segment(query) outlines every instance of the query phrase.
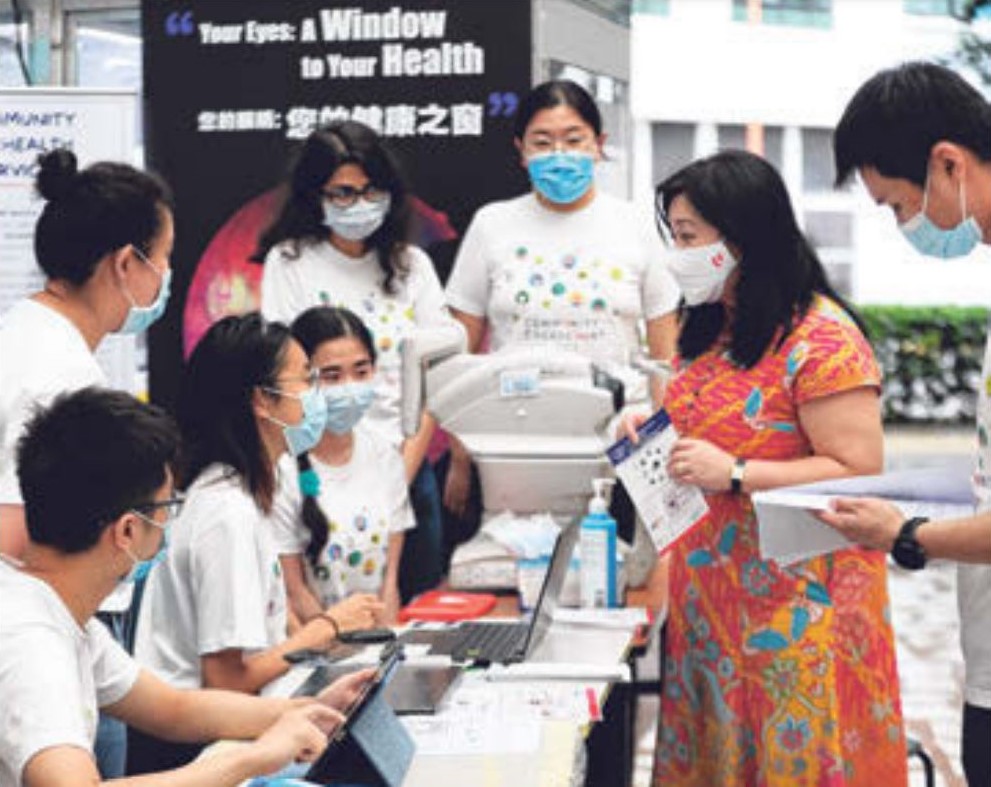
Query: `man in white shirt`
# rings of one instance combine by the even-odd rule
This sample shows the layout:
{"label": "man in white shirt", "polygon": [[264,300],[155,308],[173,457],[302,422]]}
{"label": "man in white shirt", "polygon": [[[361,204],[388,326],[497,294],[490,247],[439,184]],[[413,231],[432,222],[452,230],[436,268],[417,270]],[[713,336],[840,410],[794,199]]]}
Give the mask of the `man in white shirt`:
{"label": "man in white shirt", "polygon": [[340,711],[354,700],[371,671],[358,672],[332,685],[314,702],[258,698],[229,691],[177,691],[140,668],[92,617],[104,598],[165,546],[168,523],[182,503],[174,494],[171,468],[179,443],[172,421],[163,412],[124,393],[90,388],[62,396],[28,423],[16,454],[29,538],[22,563],[0,562],[0,698],[0,787],[100,784],[92,750],[99,708],[140,729],[168,739],[191,742],[221,739],[255,739],[252,743],[191,764],[170,774],[170,783],[189,785],[234,785],[254,775],[272,772],[295,759],[312,760],[323,749],[328,735],[341,721]]}
{"label": "man in white shirt", "polygon": [[[838,185],[857,171],[871,196],[880,205],[890,208],[905,238],[922,254],[940,259],[968,255],[980,243],[991,243],[991,106],[978,91],[951,70],[928,63],[911,63],[881,72],[866,82],[850,101],[836,129],[834,145]],[[991,785],[991,592],[991,466],[991,342],[989,338],[979,392],[977,413],[978,453],[974,484],[977,514],[947,522],[905,517],[895,506],[880,500],[838,500],[833,513],[822,514],[822,519],[857,542],[891,552],[896,562],[908,569],[921,569],[931,557],[959,560],[958,601],[961,619],[961,639],[966,669],[963,745],[963,768],[970,785]]]}

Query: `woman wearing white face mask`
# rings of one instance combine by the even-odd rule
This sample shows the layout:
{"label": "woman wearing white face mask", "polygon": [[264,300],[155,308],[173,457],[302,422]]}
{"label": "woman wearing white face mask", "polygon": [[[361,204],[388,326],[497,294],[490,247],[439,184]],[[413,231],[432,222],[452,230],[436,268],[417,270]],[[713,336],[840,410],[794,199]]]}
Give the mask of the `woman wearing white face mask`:
{"label": "woman wearing white face mask", "polygon": [[441,578],[439,493],[430,463],[425,458],[435,424],[425,413],[419,434],[404,440],[399,423],[400,377],[399,343],[411,330],[444,323],[448,320],[443,294],[431,261],[422,250],[408,243],[410,211],[409,192],[394,157],[371,128],[348,120],[316,130],[307,138],[290,178],[288,197],[280,214],[262,236],[255,258],[264,261],[261,308],[266,317],[289,323],[309,307],[338,306],[351,310],[369,326],[379,358],[376,379],[376,396],[366,422],[401,450],[419,527],[407,538],[401,588],[405,598],[435,585]]}
{"label": "woman wearing white face mask", "polygon": [[[522,196],[484,206],[476,213],[460,247],[446,290],[449,307],[468,332],[470,350],[478,353],[489,330],[491,350],[522,344],[548,344],[582,354],[624,381],[626,402],[645,405],[660,391],[649,391],[642,374],[632,369],[629,362],[645,348],[650,358],[667,361],[674,352],[678,290],[662,261],[663,250],[648,217],[640,217],[632,204],[603,193],[595,183],[595,169],[602,159],[605,140],[600,112],[588,91],[570,80],[554,80],[538,85],[522,101],[515,119],[514,143],[533,190]],[[444,496],[445,506],[457,515],[463,512],[467,498],[469,459],[459,445],[454,445]]]}
{"label": "woman wearing white face mask", "polygon": [[402,458],[395,446],[364,424],[364,416],[375,395],[373,383],[377,355],[371,333],[358,317],[346,309],[318,306],[303,313],[292,324],[293,335],[310,357],[311,366],[320,374],[320,391],[327,404],[326,428],[318,444],[297,458],[299,471],[298,496],[273,519],[290,605],[300,620],[307,621],[319,615],[324,608],[356,593],[375,593],[384,604],[383,622],[396,622],[399,606],[398,573],[405,534],[415,523],[405,483]]}
{"label": "woman wearing white face mask", "polygon": [[798,228],[782,179],[766,161],[747,152],[724,152],[687,166],[657,187],[658,215],[673,237],[670,265],[684,292],[687,307],[679,340],[678,371],[667,387],[664,405],[680,435],[667,470],[673,478],[705,490],[710,513],[672,548],[665,681],[654,780],[665,785],[833,784],[839,773],[845,785],[906,784],[906,760],[892,632],[887,616],[885,556],[853,548],[785,567],[761,558],[750,492],[881,470],[883,446],[878,400],[880,373],[856,316],[829,285],[820,262]]}

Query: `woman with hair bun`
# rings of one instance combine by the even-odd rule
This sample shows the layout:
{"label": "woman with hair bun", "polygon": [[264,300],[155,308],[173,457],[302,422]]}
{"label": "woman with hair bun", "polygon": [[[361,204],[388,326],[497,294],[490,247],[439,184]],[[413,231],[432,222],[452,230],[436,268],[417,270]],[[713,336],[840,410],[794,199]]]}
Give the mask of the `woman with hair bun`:
{"label": "woman with hair bun", "polygon": [[14,449],[24,422],[35,406],[49,403],[58,393],[107,382],[92,353],[108,333],[142,333],[166,310],[171,273],[169,260],[173,244],[172,196],[168,187],[158,177],[121,163],[101,162],[79,171],[75,154],[60,148],[40,156],[35,188],[46,203],[35,226],[34,245],[36,260],[47,278],[43,290],[19,301],[0,317],[0,355],[4,358],[0,388],[0,552],[16,556],[22,551],[25,537],[22,506],[14,465]]}
{"label": "woman with hair bun", "polygon": [[[167,185],[155,176],[122,163],[100,162],[79,171],[75,153],[59,148],[39,156],[36,189],[45,202],[34,231],[35,259],[47,278],[43,289],[17,302],[0,317],[0,519],[0,553],[18,558],[27,543],[24,512],[15,466],[15,449],[26,423],[37,408],[48,405],[58,394],[108,382],[93,353],[109,333],[142,333],[164,313],[169,294],[173,240],[172,196]],[[124,774],[124,730],[119,721],[102,716],[96,744],[97,761],[104,779]],[[122,630],[122,614],[131,604],[130,585],[106,599],[99,616],[118,636]]]}

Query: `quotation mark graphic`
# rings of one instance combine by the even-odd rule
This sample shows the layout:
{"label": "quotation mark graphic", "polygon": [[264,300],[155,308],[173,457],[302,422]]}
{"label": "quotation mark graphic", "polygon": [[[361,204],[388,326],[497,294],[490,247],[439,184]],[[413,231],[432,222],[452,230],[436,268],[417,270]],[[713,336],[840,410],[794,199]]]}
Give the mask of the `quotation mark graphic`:
{"label": "quotation mark graphic", "polygon": [[518,107],[519,101],[518,97],[516,93],[508,92],[502,93],[494,92],[489,94],[488,99],[488,116],[493,117],[499,116],[508,117],[514,115]]}
{"label": "quotation mark graphic", "polygon": [[171,13],[166,17],[165,24],[165,29],[166,35],[171,37],[186,36],[194,35],[195,29],[192,11],[186,11],[184,12],[175,12]]}

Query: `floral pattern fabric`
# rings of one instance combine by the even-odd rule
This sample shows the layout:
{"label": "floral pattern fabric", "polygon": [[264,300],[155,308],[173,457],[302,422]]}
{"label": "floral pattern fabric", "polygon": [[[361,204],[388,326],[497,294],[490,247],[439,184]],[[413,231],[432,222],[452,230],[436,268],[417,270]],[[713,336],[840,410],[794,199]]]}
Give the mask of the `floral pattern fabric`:
{"label": "floral pattern fabric", "polygon": [[[886,555],[853,548],[785,567],[760,558],[756,518],[748,495],[709,494],[710,514],[673,547],[664,685],[654,776],[656,785],[901,785],[907,780],[906,754],[886,582]],[[750,370],[735,366],[722,350],[712,350],[683,367],[666,394],[666,406],[680,435],[704,439],[742,458],[785,461],[809,455],[812,447],[798,420],[798,407],[816,398],[881,383],[870,347],[850,318],[833,302],[819,297],[778,350],[770,351]]]}

